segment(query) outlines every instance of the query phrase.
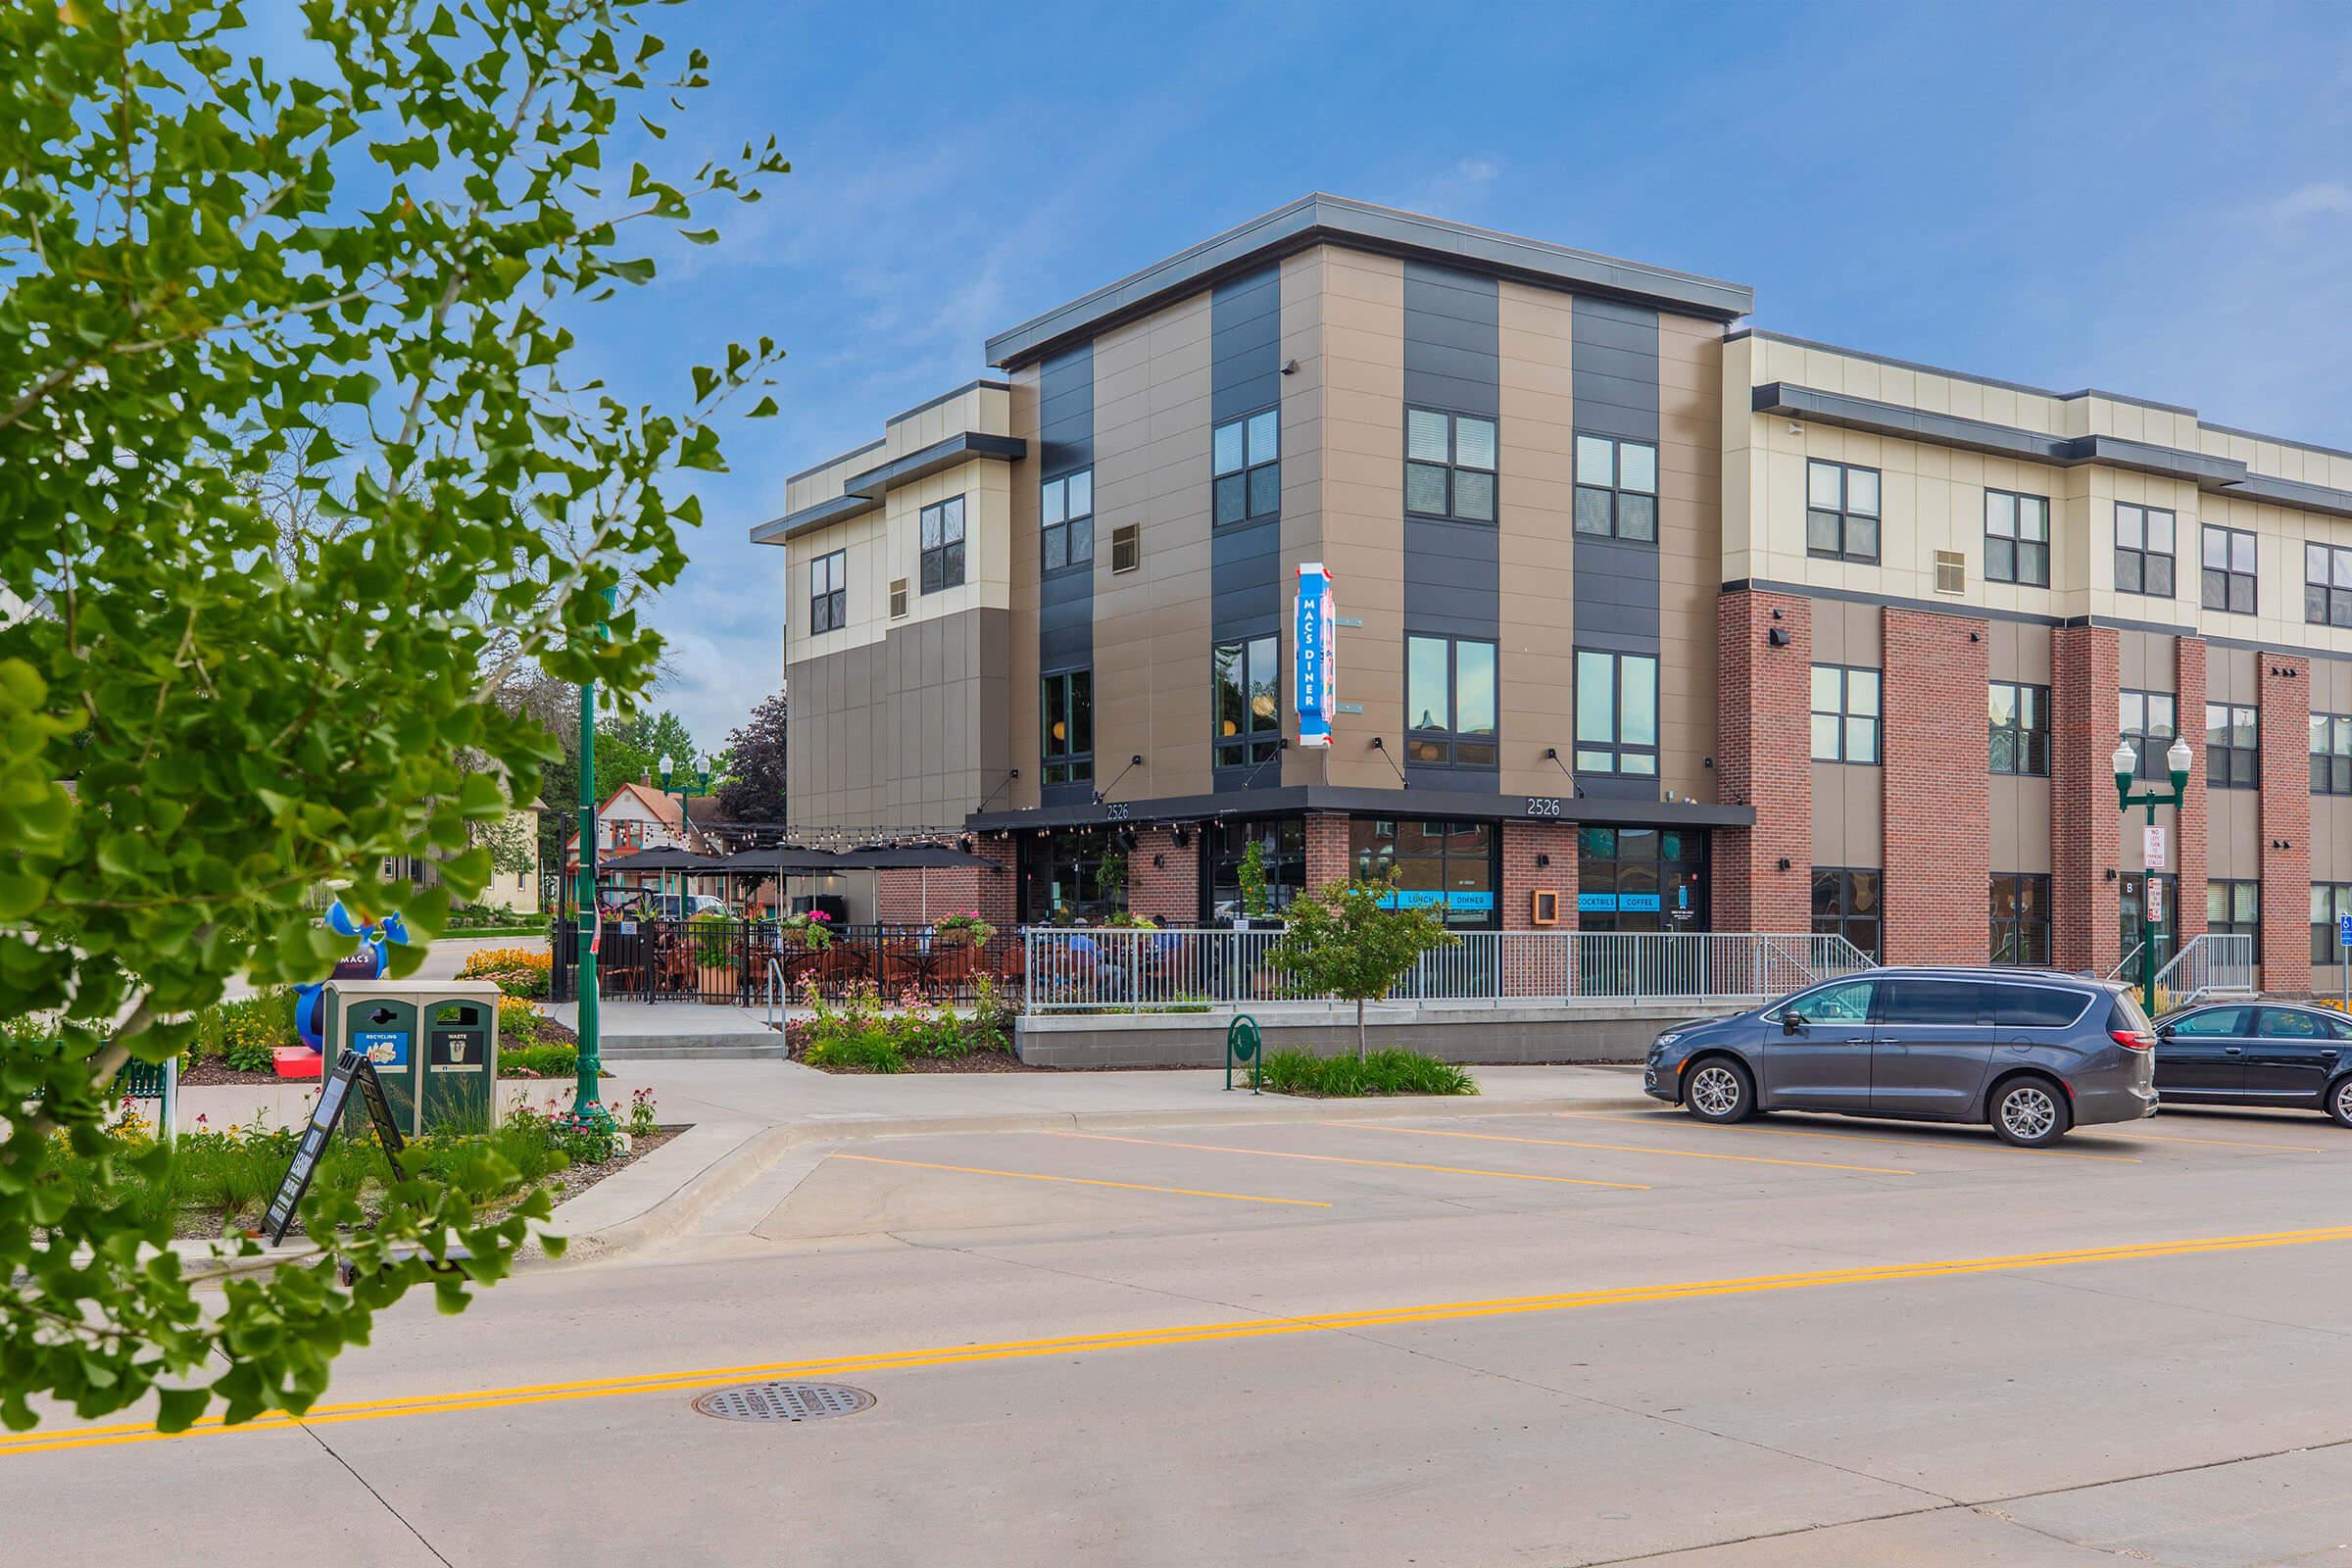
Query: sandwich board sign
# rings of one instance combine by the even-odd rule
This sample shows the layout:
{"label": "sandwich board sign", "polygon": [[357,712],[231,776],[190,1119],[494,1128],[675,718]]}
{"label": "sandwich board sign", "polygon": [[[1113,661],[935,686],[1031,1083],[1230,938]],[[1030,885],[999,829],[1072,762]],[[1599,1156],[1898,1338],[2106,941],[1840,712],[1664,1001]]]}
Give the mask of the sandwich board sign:
{"label": "sandwich board sign", "polygon": [[356,1086],[397,1179],[406,1180],[398,1156],[405,1144],[371,1061],[361,1049],[345,1048],[321,1085],[320,1094],[285,1174],[265,1214],[262,1228],[273,1246],[281,1242],[294,1220],[301,1200],[314,1177]]}

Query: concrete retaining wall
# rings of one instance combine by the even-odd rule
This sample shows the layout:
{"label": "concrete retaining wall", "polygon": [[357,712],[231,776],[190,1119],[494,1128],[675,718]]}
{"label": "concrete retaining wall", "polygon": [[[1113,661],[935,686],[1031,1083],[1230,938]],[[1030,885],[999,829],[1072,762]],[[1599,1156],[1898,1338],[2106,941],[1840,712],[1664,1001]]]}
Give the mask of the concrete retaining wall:
{"label": "concrete retaining wall", "polygon": [[[1405,1047],[1446,1060],[1476,1063],[1620,1062],[1641,1060],[1657,1034],[1675,1022],[1740,1010],[1735,1004],[1615,1003],[1569,1005],[1441,1008],[1392,1005],[1367,1009],[1367,1031],[1370,1048]],[[1023,1061],[1037,1065],[1071,1068],[1222,1066],[1226,1032],[1236,1012],[1229,1008],[1207,1013],[1037,1015],[1016,1019],[1015,1050]],[[1249,1009],[1270,1050],[1300,1050],[1329,1056],[1355,1050],[1353,1010],[1279,1005]]]}

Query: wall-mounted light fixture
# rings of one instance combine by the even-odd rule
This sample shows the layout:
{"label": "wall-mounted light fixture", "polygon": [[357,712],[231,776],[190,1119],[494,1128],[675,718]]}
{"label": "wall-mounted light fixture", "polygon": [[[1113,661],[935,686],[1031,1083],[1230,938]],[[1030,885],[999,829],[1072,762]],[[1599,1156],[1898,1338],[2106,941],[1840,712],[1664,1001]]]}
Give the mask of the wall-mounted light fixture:
{"label": "wall-mounted light fixture", "polygon": [[1788,647],[1790,643],[1790,635],[1786,628],[1776,626],[1768,629],[1768,644],[1773,647]]}
{"label": "wall-mounted light fixture", "polygon": [[1547,853],[1541,853],[1537,855],[1535,863],[1539,868],[1547,867],[1550,863],[1550,858]]}
{"label": "wall-mounted light fixture", "polygon": [[1299,367],[1299,363],[1296,358],[1285,361],[1281,368],[1281,374],[1290,375],[1298,373]]}
{"label": "wall-mounted light fixture", "polygon": [[1778,869],[1782,871],[1787,871],[1791,869],[1791,860],[1786,857],[1781,857],[1778,861]]}
{"label": "wall-mounted light fixture", "polygon": [[1165,862],[1165,856],[1161,853],[1155,853],[1152,858],[1152,865],[1156,868],[1164,868]]}

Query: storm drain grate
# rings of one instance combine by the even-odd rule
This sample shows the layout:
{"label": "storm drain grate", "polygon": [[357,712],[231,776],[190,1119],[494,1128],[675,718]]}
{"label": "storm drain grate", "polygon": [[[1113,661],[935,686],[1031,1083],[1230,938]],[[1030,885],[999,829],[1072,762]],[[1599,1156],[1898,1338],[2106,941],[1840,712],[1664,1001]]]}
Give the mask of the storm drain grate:
{"label": "storm drain grate", "polygon": [[769,1381],[740,1385],[713,1391],[694,1399],[694,1408],[701,1413],[727,1420],[769,1422],[805,1422],[862,1412],[876,1404],[872,1394],[842,1384]]}

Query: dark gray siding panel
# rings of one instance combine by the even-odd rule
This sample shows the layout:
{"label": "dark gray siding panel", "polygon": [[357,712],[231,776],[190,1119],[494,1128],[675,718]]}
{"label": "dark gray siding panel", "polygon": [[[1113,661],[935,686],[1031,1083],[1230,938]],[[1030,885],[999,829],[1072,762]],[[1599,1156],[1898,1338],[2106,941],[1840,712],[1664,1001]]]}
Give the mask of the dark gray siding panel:
{"label": "dark gray siding panel", "polygon": [[[1659,362],[1657,314],[1651,309],[1579,295],[1573,306],[1572,360],[1576,425],[1578,432],[1652,442],[1659,437]],[[1660,654],[1658,559],[1655,546],[1577,535],[1574,540],[1574,641],[1580,649],[1655,656]],[[1589,795],[1655,800],[1657,780],[1583,774],[1578,783]]]}
{"label": "dark gray siding panel", "polygon": [[[1281,296],[1279,268],[1267,268],[1217,286],[1211,299],[1211,420],[1215,424],[1280,405]],[[1278,634],[1283,619],[1279,517],[1211,528],[1211,640],[1219,642]],[[1280,784],[1278,765],[1253,773],[1248,769],[1216,769],[1214,786],[1220,793],[1243,788],[1246,783]],[[1200,650],[1201,681],[1209,681],[1209,648]],[[1282,431],[1286,449],[1290,432]]]}
{"label": "dark gray siding panel", "polygon": [[[1093,351],[1091,342],[1046,360],[1039,368],[1039,467],[1036,474],[1040,480],[1091,466],[1095,460],[1095,392]],[[1041,675],[1090,666],[1094,663],[1094,572],[1074,570],[1046,577],[1041,582],[1039,612],[1039,668]],[[1042,787],[1041,798],[1045,805],[1065,805],[1091,800],[1093,784]],[[1021,743],[1035,766],[1041,743],[1032,736]],[[1097,549],[1107,549],[1107,539],[1098,530]]]}
{"label": "dark gray siding panel", "polygon": [[1279,403],[1280,271],[1271,269],[1217,287],[1211,299],[1211,419],[1217,423]]}

